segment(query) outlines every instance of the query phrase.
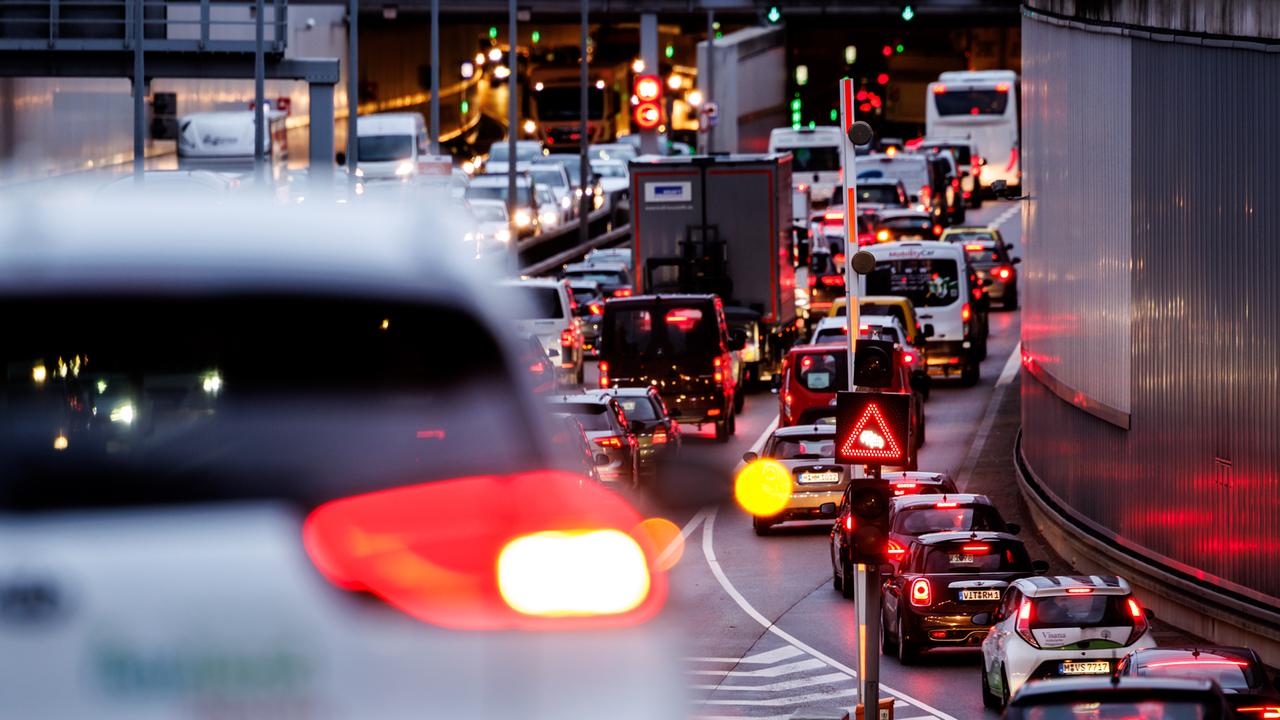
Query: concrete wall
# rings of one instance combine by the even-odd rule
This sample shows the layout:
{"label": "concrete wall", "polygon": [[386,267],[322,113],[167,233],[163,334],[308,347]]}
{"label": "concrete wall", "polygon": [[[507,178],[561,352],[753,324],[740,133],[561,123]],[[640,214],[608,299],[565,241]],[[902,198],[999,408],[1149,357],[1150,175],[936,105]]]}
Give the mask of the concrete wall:
{"label": "concrete wall", "polygon": [[[1219,618],[1280,643],[1280,407],[1279,295],[1275,277],[1280,268],[1280,165],[1278,53],[1176,40],[1052,20],[1029,11],[1024,20],[1024,180],[1031,195],[1024,218],[1027,267],[1023,330],[1028,378],[1023,384],[1023,459],[1042,490],[1067,520],[1100,537],[1113,552],[1127,554],[1196,588],[1194,599],[1225,608]],[[1185,589],[1157,583],[1150,589],[1171,599],[1189,596]],[[1210,628],[1206,634],[1240,641],[1240,636]]]}
{"label": "concrete wall", "polygon": [[1270,0],[1026,0],[1026,5],[1035,10],[1092,22],[1126,25],[1163,31],[1172,31],[1230,37],[1280,39],[1280,4]]}

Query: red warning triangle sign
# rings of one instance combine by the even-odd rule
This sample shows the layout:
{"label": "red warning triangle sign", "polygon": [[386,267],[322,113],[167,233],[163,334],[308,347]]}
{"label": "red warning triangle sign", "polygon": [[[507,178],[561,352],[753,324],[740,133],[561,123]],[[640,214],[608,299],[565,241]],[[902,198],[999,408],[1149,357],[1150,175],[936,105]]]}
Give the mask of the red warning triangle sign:
{"label": "red warning triangle sign", "polygon": [[874,402],[867,405],[850,432],[843,440],[840,450],[841,456],[874,462],[884,460],[900,460],[903,456],[900,444],[894,436],[878,405]]}

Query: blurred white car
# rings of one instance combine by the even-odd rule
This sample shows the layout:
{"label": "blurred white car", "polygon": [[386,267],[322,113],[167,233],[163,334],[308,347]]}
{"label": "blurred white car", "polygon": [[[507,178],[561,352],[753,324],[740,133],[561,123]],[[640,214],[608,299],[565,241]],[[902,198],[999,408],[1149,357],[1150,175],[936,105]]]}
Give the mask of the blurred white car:
{"label": "blurred white car", "polygon": [[591,160],[591,169],[599,178],[600,184],[606,197],[612,197],[628,191],[630,187],[629,171],[625,161],[617,160]]}
{"label": "blurred white car", "polygon": [[47,195],[34,202],[5,199],[0,237],[0,399],[0,704],[0,717],[12,718],[370,717],[539,718],[670,718],[687,716],[676,635],[661,616],[668,581],[636,510],[555,455],[504,324],[490,280],[453,244],[424,251],[421,237],[456,233],[448,206],[424,214],[364,205],[195,204],[168,198],[163,202],[62,203]]}
{"label": "blurred white car", "polygon": [[502,201],[477,199],[468,202],[475,223],[474,236],[470,239],[476,243],[478,254],[496,250],[505,251],[510,240],[509,218],[506,205]]}

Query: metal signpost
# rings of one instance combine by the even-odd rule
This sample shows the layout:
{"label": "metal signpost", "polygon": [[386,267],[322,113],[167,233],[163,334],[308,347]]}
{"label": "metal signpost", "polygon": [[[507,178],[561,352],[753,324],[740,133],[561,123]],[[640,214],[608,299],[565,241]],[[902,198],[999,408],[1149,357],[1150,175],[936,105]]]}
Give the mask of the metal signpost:
{"label": "metal signpost", "polygon": [[[516,175],[518,124],[517,103],[518,47],[517,26],[518,10],[516,0],[508,0],[508,29],[509,47],[506,60],[508,72],[508,210],[510,221],[510,261],[513,269],[519,269],[518,228],[515,220],[517,208],[517,188]],[[536,219],[537,207],[531,203],[530,211]]]}

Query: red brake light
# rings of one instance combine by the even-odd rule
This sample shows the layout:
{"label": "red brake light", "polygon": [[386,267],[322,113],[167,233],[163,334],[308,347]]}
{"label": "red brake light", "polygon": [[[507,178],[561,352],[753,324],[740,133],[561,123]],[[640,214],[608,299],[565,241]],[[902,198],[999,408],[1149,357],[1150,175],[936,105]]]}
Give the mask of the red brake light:
{"label": "red brake light", "polygon": [[841,286],[845,283],[843,277],[838,275],[823,275],[820,280],[823,285],[831,287],[837,286]]}
{"label": "red brake light", "polygon": [[942,226],[939,224],[934,224],[932,227],[932,231],[934,235],[939,236],[942,234],[943,230]]}
{"label": "red brake light", "polygon": [[572,329],[566,329],[561,332],[560,339],[560,344],[565,347],[573,346],[574,342],[574,334]]}
{"label": "red brake light", "polygon": [[1131,597],[1127,599],[1127,607],[1132,618],[1136,619],[1145,617],[1141,609],[1134,599]]}
{"label": "red brake light", "polygon": [[998,278],[1002,280],[1008,280],[1012,276],[1013,272],[1011,268],[1007,267],[1000,267],[995,273]]}
{"label": "red brake light", "polygon": [[622,448],[622,439],[616,436],[607,436],[595,438],[594,442],[602,447],[615,448]]}
{"label": "red brake light", "polygon": [[958,508],[958,502],[940,502],[935,504],[935,507],[940,509],[953,508]]}
{"label": "red brake light", "polygon": [[591,315],[602,315],[604,308],[603,304],[599,302],[593,302],[588,305],[588,309]]}
{"label": "red brake light", "polygon": [[1086,587],[1073,587],[1066,590],[1067,594],[1088,594],[1092,593],[1092,588]]}
{"label": "red brake light", "polygon": [[924,578],[918,578],[911,583],[910,599],[913,606],[923,607],[931,604],[931,587],[929,581]]}
{"label": "red brake light", "polygon": [[1151,663],[1145,666],[1151,668],[1186,666],[1228,666],[1247,667],[1251,664],[1245,661],[1222,659],[1212,659],[1208,660],[1184,660],[1164,661]]}
{"label": "red brake light", "polygon": [[632,289],[628,288],[621,288],[613,292],[612,297],[619,298],[624,298],[631,297],[633,293]]}
{"label": "red brake light", "polygon": [[1032,605],[1030,600],[1023,600],[1018,612],[1015,628],[1018,635],[1025,641],[1033,647],[1039,648],[1040,647],[1030,628],[1030,623],[1032,612]]}
{"label": "red brake light", "polygon": [[962,551],[971,554],[983,554],[989,552],[991,546],[984,544],[972,544],[962,546]]}
{"label": "red brake light", "polygon": [[[367,591],[421,621],[444,627],[463,630],[556,630],[633,625],[653,617],[666,599],[666,578],[657,566],[655,547],[646,533],[635,531],[643,518],[618,495],[568,472],[544,471],[505,476],[477,476],[388,489],[326,502],[307,515],[300,538],[312,563],[331,583],[346,589]],[[579,602],[573,595],[594,582],[609,562],[623,562],[628,568],[621,579],[631,589]],[[541,585],[521,579],[557,567],[570,572],[553,583],[543,579]],[[458,514],[458,507],[484,507],[494,510],[478,516]],[[572,564],[598,552],[604,553],[597,562],[573,569]]]}
{"label": "red brake light", "polygon": [[713,367],[718,368],[722,367],[723,361],[722,357],[717,357],[713,359]]}
{"label": "red brake light", "polygon": [[1149,629],[1149,622],[1145,614],[1142,609],[1133,597],[1126,598],[1126,605],[1129,613],[1133,619],[1134,625],[1129,638],[1130,643],[1134,642]]}
{"label": "red brake light", "polygon": [[933,94],[942,94],[947,91],[946,86],[942,84],[935,84],[933,87]]}
{"label": "red brake light", "polygon": [[666,429],[662,427],[658,427],[654,432],[652,438],[652,444],[657,445],[665,445],[668,441],[668,435]]}
{"label": "red brake light", "polygon": [[807,279],[807,283],[810,289],[816,287],[817,283],[817,277],[813,275],[809,275]]}
{"label": "red brake light", "polygon": [[996,91],[1003,93],[1008,92],[1010,86],[1006,83],[999,83],[996,87]]}
{"label": "red brake light", "polygon": [[609,366],[608,362],[603,360],[598,363],[598,372],[599,376],[598,383],[600,388],[608,388],[610,384],[609,371]]}
{"label": "red brake light", "polygon": [[802,371],[806,371],[812,367],[814,361],[812,356],[806,355],[801,359],[800,366]]}
{"label": "red brake light", "polygon": [[969,303],[965,302],[962,306],[961,311],[961,315],[962,321],[967,322],[971,319],[971,309]]}
{"label": "red brake light", "polygon": [[824,213],[823,219],[825,225],[835,225],[843,223],[844,214],[842,210],[829,210]]}
{"label": "red brake light", "polygon": [[908,489],[912,489],[918,486],[916,483],[898,483],[894,485],[895,488]]}
{"label": "red brake light", "polygon": [[905,555],[905,549],[901,544],[893,540],[889,540],[887,548],[887,554],[890,559],[899,559]]}
{"label": "red brake light", "polygon": [[854,528],[854,520],[851,514],[845,516],[844,521],[844,528],[846,532],[852,532]]}
{"label": "red brake light", "polygon": [[980,252],[985,249],[983,245],[979,244],[965,244],[964,249],[968,252]]}
{"label": "red brake light", "polygon": [[545,373],[545,367],[543,363],[538,362],[534,362],[529,366],[528,370],[533,374],[537,375],[541,375]]}
{"label": "red brake light", "polygon": [[840,267],[844,266],[846,261],[846,257],[844,253],[836,253],[833,257],[833,261],[836,266]]}
{"label": "red brake light", "polygon": [[903,353],[904,362],[909,365],[914,364],[916,360],[916,358],[914,354],[907,352]]}

